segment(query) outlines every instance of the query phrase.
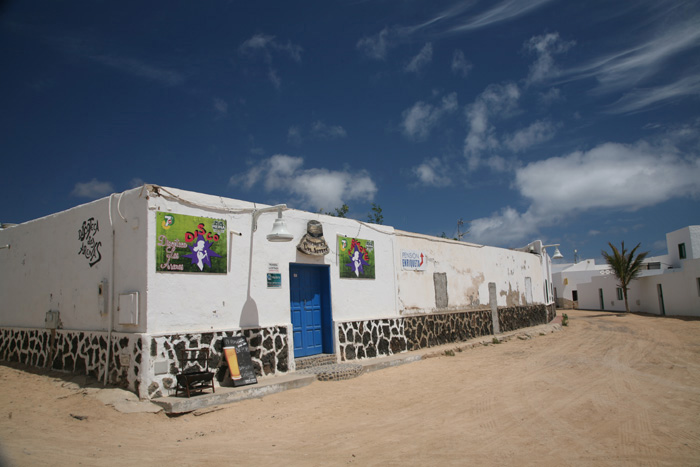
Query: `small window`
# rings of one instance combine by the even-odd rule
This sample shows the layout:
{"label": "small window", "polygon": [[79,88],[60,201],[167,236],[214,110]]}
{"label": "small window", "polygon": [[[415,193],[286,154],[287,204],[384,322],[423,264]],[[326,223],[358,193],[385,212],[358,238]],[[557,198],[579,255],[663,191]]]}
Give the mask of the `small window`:
{"label": "small window", "polygon": [[686,259],[686,252],[685,243],[682,243],[678,245],[679,257],[681,259]]}
{"label": "small window", "polygon": [[652,263],[647,263],[647,269],[650,270],[661,269],[661,263],[659,262],[650,262]]}
{"label": "small window", "polygon": [[699,276],[696,280],[697,282],[698,296],[700,296],[700,278]]}
{"label": "small window", "polygon": [[619,300],[623,300],[623,292],[622,288],[617,288],[617,299]]}

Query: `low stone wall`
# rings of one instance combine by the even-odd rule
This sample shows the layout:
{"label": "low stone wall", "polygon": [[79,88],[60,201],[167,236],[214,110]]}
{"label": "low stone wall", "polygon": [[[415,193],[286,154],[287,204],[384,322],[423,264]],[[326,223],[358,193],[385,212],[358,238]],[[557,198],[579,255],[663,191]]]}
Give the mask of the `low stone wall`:
{"label": "low stone wall", "polygon": [[280,326],[266,328],[244,329],[243,330],[205,333],[176,334],[151,337],[150,352],[151,360],[155,362],[164,360],[169,362],[169,371],[163,375],[156,375],[148,388],[148,398],[154,398],[169,394],[176,386],[176,376],[183,367],[182,351],[186,349],[209,348],[209,368],[214,371],[223,371],[224,365],[223,352],[221,342],[224,337],[243,336],[248,343],[254,369],[258,377],[289,372],[289,353],[287,328]]}
{"label": "low stone wall", "polygon": [[480,336],[493,334],[493,324],[490,310],[480,310],[476,311],[469,311],[411,316],[405,317],[406,338],[408,342],[408,350],[415,350],[456,342],[461,342]]}
{"label": "low stone wall", "polygon": [[[36,367],[52,369],[90,376],[102,381],[104,380],[104,365],[107,349],[107,333],[64,330],[5,328],[0,330],[0,360],[16,362]],[[140,374],[141,354],[142,348],[140,336],[113,333],[111,343],[109,373],[107,380],[110,384],[138,391],[135,375]],[[128,356],[128,364],[122,365],[122,356]]]}
{"label": "low stone wall", "polygon": [[498,310],[499,326],[501,332],[507,332],[519,329],[548,323],[555,316],[552,316],[550,320],[549,316],[556,313],[553,306],[547,306],[543,304],[523,307],[514,307],[502,308]]}
{"label": "low stone wall", "polygon": [[338,324],[338,347],[342,361],[345,361],[391,355],[408,350],[404,330],[404,319],[380,319],[372,320],[345,322]]}
{"label": "low stone wall", "polygon": [[[226,336],[243,335],[249,343],[251,357],[257,377],[289,372],[289,353],[287,328],[282,326],[273,327],[211,333],[179,334],[157,336],[117,333],[112,333],[108,383],[130,389],[143,398],[151,398],[169,394],[175,387],[175,376],[182,368],[181,351],[187,348],[210,348],[209,364],[210,368],[216,370],[222,362],[221,339]],[[107,349],[107,333],[64,330],[1,328],[0,333],[0,360],[20,363],[36,367],[47,368],[94,377],[100,381],[104,380],[104,365]],[[154,365],[155,361],[168,361],[167,374],[154,375]],[[150,381],[147,387],[142,387],[143,381]],[[150,364],[145,368],[147,355]]]}

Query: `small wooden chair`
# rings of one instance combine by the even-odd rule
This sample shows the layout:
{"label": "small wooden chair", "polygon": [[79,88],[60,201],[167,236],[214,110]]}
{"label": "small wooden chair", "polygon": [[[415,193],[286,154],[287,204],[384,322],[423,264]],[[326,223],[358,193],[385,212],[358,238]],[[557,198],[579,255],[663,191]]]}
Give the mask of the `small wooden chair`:
{"label": "small wooden chair", "polygon": [[210,389],[215,392],[213,380],[215,373],[209,369],[209,348],[198,348],[196,349],[185,349],[182,353],[181,363],[182,367],[179,374],[176,375],[177,380],[177,384],[175,396],[179,396],[181,392],[186,394],[189,399],[192,392],[200,392],[206,389]]}

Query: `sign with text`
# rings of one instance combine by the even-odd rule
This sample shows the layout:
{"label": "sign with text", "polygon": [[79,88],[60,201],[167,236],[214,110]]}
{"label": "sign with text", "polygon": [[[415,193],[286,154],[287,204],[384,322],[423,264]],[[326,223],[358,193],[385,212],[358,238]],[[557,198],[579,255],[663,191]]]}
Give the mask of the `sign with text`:
{"label": "sign with text", "polygon": [[427,256],[421,251],[417,250],[401,250],[401,266],[403,270],[413,270],[422,271],[426,269],[427,260]]}
{"label": "sign with text", "polygon": [[235,336],[231,337],[223,337],[222,342],[223,352],[229,367],[230,375],[234,387],[248,385],[257,383],[255,372],[251,358],[248,344],[246,340],[243,336]]}
{"label": "sign with text", "polygon": [[227,229],[226,220],[161,212],[157,212],[156,227],[156,272],[165,272],[211,273],[226,274],[227,270]]}
{"label": "sign with text", "polygon": [[375,256],[374,241],[338,236],[339,268],[341,278],[375,279]]}

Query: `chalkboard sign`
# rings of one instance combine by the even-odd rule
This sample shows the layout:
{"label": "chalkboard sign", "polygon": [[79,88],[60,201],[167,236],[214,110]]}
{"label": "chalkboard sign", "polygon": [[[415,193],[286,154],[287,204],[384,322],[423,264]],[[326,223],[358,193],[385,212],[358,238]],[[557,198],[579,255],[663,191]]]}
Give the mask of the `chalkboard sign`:
{"label": "chalkboard sign", "polygon": [[244,386],[245,385],[256,384],[257,380],[252,362],[248,345],[244,337],[241,336],[223,337],[222,344],[224,356],[228,364],[231,378],[234,387]]}

